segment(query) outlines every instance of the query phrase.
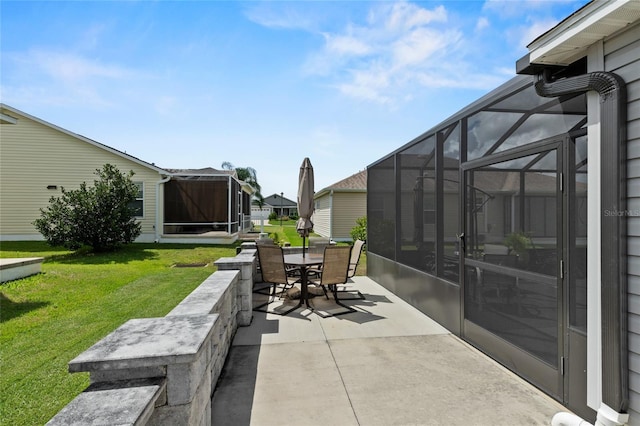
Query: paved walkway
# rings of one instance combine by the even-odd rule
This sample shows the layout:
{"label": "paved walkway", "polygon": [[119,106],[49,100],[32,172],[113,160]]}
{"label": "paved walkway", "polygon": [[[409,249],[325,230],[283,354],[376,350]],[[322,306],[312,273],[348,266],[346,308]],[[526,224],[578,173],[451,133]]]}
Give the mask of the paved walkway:
{"label": "paved walkway", "polygon": [[[298,309],[285,317],[255,312],[252,325],[238,330],[212,402],[212,420],[214,425],[324,425],[549,425],[553,414],[566,409],[549,397],[462,341],[442,327],[367,277],[355,277],[354,288],[360,289],[367,299],[345,302],[359,311],[341,316],[324,318],[307,309]],[[319,313],[326,313],[337,306],[332,300],[317,297],[311,300]]]}

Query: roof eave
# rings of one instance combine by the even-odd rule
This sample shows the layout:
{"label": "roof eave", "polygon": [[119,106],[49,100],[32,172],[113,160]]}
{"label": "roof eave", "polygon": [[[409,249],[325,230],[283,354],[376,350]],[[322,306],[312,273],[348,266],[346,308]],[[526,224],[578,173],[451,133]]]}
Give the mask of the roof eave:
{"label": "roof eave", "polygon": [[604,39],[632,24],[640,19],[640,3],[636,0],[616,0],[607,2],[594,1],[589,3],[532,42],[527,46],[529,50],[528,59],[531,64],[538,64],[562,66],[566,66],[585,56],[589,47],[599,40]]}
{"label": "roof eave", "polygon": [[326,188],[319,191],[314,194],[314,199],[323,196],[332,192],[337,193],[335,192],[344,193],[366,193],[368,189],[354,188]]}

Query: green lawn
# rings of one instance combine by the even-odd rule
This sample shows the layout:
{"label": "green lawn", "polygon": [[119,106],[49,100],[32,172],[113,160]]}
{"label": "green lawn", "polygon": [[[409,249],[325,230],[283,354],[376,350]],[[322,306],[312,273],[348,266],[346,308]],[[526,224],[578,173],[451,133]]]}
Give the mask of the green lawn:
{"label": "green lawn", "polygon": [[[270,235],[271,238],[280,243],[288,242],[292,246],[302,247],[302,239],[298,234],[296,230],[296,225],[297,221],[291,220],[286,220],[281,222],[277,219],[275,220],[270,220],[269,223],[264,225],[264,232]],[[256,230],[260,230],[260,226],[256,226]],[[275,239],[273,234],[277,235]]]}
{"label": "green lawn", "polygon": [[[293,220],[283,221],[281,227],[280,223],[280,219],[270,220],[268,225],[264,224],[264,232],[269,234],[273,238],[274,233],[278,237],[273,239],[281,243],[288,242],[293,247],[301,247],[303,242],[302,238],[298,234],[296,230],[296,223],[298,222]],[[363,250],[356,272],[356,275],[361,276],[366,276],[366,250]],[[318,235],[312,232],[311,237],[317,237]],[[305,243],[308,248],[308,238]],[[255,229],[260,230],[259,225]],[[338,243],[341,244],[348,244],[346,243]]]}
{"label": "green lawn", "polygon": [[[74,254],[68,251],[52,249],[43,242],[3,242],[0,248],[0,257],[45,257],[41,274],[0,285],[0,423],[8,425],[40,425],[45,423],[89,384],[88,374],[68,374],[67,363],[76,356],[129,319],[135,318],[164,316],[216,269],[211,262],[221,257],[235,256],[235,246],[212,246],[149,244],[133,244],[118,252],[101,254]],[[209,263],[208,267],[188,268],[173,268],[172,264]]]}

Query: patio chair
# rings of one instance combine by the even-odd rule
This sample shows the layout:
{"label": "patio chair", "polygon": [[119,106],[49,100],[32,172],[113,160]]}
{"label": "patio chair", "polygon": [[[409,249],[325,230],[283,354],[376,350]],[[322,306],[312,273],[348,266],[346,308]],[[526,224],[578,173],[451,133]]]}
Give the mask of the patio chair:
{"label": "patio chair", "polygon": [[[264,245],[275,246],[273,239],[269,238],[262,238],[255,241],[256,247],[256,251],[259,245]],[[270,288],[268,287],[261,286],[254,289],[253,293],[264,294],[270,294]],[[261,275],[262,273],[260,261],[259,256],[258,258],[256,268],[257,273]]]}
{"label": "patio chair", "polygon": [[[272,238],[264,238],[256,240],[256,248],[261,245],[273,246],[277,246]],[[299,270],[296,268],[292,268],[286,267],[287,275],[291,276],[295,276],[299,277]],[[266,288],[267,292],[265,292],[265,287],[259,287],[253,291],[254,293],[265,294],[269,294],[268,288]],[[262,272],[260,261],[260,259],[258,258],[256,270],[260,275]]]}
{"label": "patio chair", "polygon": [[364,241],[359,239],[354,242],[351,253],[348,276],[350,278],[354,278],[356,271],[364,245]]}
{"label": "patio chair", "polygon": [[300,282],[300,277],[291,276],[287,274],[284,261],[284,257],[282,248],[276,245],[261,244],[257,245],[258,257],[261,266],[262,282],[270,284],[271,288],[269,295],[269,299],[264,303],[254,307],[255,311],[285,315],[295,309],[294,308],[286,312],[280,312],[270,311],[264,307],[274,302],[277,296],[281,299],[284,292],[293,287],[296,283]]}
{"label": "patio chair", "polygon": [[327,288],[332,291],[336,304],[348,310],[334,315],[340,315],[352,312],[357,312],[356,310],[341,303],[338,295],[337,286],[346,283],[348,279],[349,264],[352,250],[351,246],[339,246],[333,245],[325,247],[323,257],[323,263],[321,272],[318,278],[311,278],[308,283],[318,285],[324,290],[325,296],[328,300]]}
{"label": "patio chair", "polygon": [[[351,254],[349,264],[349,268],[347,277],[350,279],[354,277],[356,272],[365,242],[359,239],[355,241],[351,250]],[[341,297],[342,300],[366,300],[365,296],[359,291],[355,290],[357,294],[353,294],[352,291],[343,286],[343,290],[336,286],[336,291],[342,294],[350,295],[352,297]],[[310,270],[310,275],[320,276],[322,272],[322,268],[314,268]]]}
{"label": "patio chair", "polygon": [[[354,243],[351,252],[348,274],[348,279],[354,278],[364,245],[364,241],[358,239]],[[358,295],[354,295],[350,290],[344,289],[342,290],[336,289],[336,291],[353,296],[354,297],[346,298],[342,297],[342,300],[364,300],[365,298],[360,291],[356,290],[357,294]]]}

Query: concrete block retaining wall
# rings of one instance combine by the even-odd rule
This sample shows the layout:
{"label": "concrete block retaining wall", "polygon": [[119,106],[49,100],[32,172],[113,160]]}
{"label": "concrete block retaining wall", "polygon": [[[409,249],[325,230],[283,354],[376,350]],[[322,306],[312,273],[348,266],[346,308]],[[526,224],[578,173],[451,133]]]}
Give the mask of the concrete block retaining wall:
{"label": "concrete block retaining wall", "polygon": [[37,257],[33,258],[10,258],[0,259],[0,283],[14,280],[37,274],[41,272],[41,266],[44,260],[42,257]]}
{"label": "concrete block retaining wall", "polygon": [[245,248],[236,257],[219,259],[215,263],[218,270],[210,276],[166,316],[161,318],[131,319],[69,363],[69,372],[89,372],[91,385],[48,422],[48,425],[76,425],[99,424],[139,425],[211,425],[211,398],[238,326],[248,326],[252,319],[252,292],[256,271],[255,249]]}

